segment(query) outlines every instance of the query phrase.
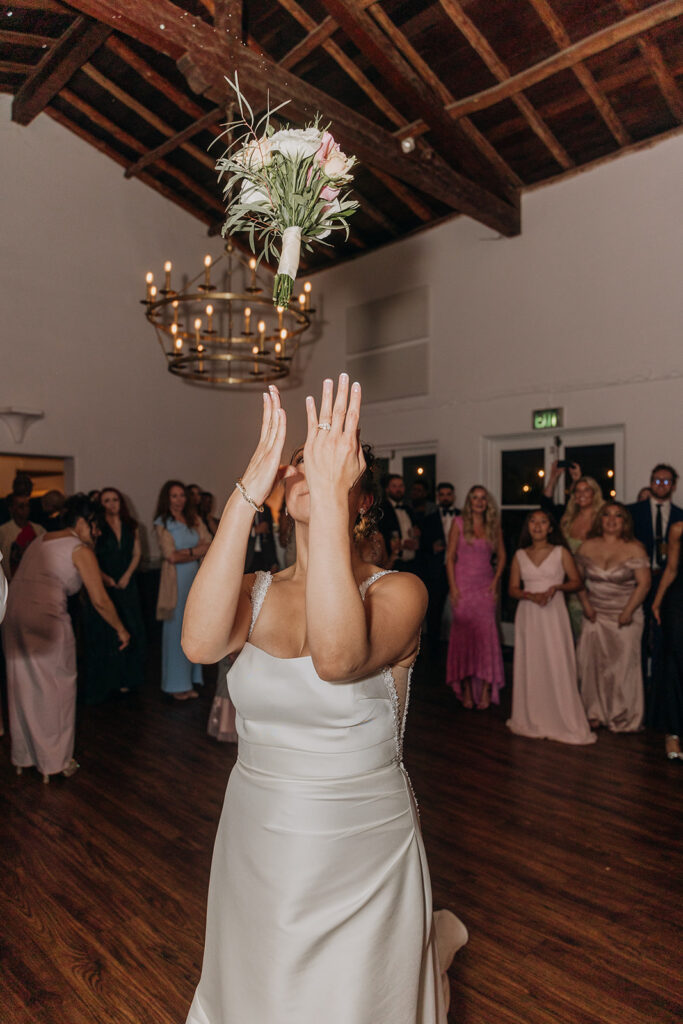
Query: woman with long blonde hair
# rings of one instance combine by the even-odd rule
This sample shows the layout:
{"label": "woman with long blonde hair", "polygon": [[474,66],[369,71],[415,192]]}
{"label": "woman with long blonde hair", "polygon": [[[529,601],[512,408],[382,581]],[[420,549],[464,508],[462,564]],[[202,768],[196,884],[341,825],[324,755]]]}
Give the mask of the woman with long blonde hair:
{"label": "woman with long blonde hair", "polygon": [[[560,519],[560,528],[570,550],[574,556],[581,545],[588,537],[595,524],[596,518],[604,502],[602,491],[597,481],[589,476],[581,476],[576,480],[569,496],[565,510]],[[584,620],[582,606],[577,594],[572,593],[567,596],[567,603],[574,640],[578,642]]]}
{"label": "woman with long blonde hair", "polygon": [[491,702],[499,703],[499,691],[504,684],[502,654],[496,618],[499,585],[506,559],[497,504],[488,490],[479,484],[468,491],[461,516],[456,516],[450,531],[446,556],[446,566],[453,612],[447,662],[447,681],[466,708],[486,709]]}

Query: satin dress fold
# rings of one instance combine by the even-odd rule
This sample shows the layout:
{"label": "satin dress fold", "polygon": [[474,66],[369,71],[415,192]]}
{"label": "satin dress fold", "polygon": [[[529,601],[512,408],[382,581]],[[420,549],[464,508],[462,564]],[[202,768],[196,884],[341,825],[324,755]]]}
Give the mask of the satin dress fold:
{"label": "satin dress fold", "polygon": [[643,609],[638,607],[629,626],[619,626],[618,619],[636,586],[635,569],[648,567],[648,560],[641,557],[632,557],[609,569],[604,569],[580,552],[576,559],[584,577],[590,601],[597,614],[595,623],[585,619],[577,649],[577,661],[581,696],[588,718],[615,732],[637,731],[641,728],[644,711],[644,695],[641,662],[641,640],[643,628]]}
{"label": "satin dress fold", "polygon": [[[228,685],[236,710],[238,758],[229,781],[214,850],[210,881],[203,969],[186,1024],[447,1024],[432,914],[430,880],[416,806],[401,757],[405,711],[400,708],[391,669],[352,683],[326,683],[316,674],[311,657],[277,658],[248,641],[230,671]],[[257,573],[252,595],[252,630],[270,582],[270,573]]]}
{"label": "satin dress fold", "polygon": [[[524,736],[573,744],[592,744],[597,737],[590,729],[578,690],[576,660],[570,620],[563,593],[558,590],[544,607],[527,600],[519,601],[516,613],[513,676],[512,714],[506,725],[512,732]],[[564,581],[565,575],[561,546],[557,545],[538,566],[534,563],[525,550],[519,549],[516,554],[524,589],[532,593],[542,593]]]}

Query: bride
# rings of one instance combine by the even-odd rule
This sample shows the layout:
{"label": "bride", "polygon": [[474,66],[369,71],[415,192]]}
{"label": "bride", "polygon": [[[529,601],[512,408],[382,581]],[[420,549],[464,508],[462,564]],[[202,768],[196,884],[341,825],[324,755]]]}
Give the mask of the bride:
{"label": "bride", "polygon": [[262,505],[278,477],[287,421],[274,385],[264,397],[262,429],[255,453],[225,508],[218,530],[190,591],[183,626],[183,647],[190,660],[212,664],[231,652],[241,651],[229,676],[230,695],[237,709],[238,759],[230,777],[213,854],[202,974],[186,1024],[445,1024],[448,988],[444,970],[468,934],[461,922],[446,910],[432,916],[430,881],[415,803],[400,755],[411,673],[427,602],[424,586],[414,575],[379,571],[361,560],[353,544],[353,527],[372,505],[371,475],[359,440],[360,386],[341,374],[335,399],[332,380],[323,382],[319,419],[313,397],[307,397],[308,438],[285,471],[286,506],[296,525],[297,562],[279,574],[242,575],[254,510]]}

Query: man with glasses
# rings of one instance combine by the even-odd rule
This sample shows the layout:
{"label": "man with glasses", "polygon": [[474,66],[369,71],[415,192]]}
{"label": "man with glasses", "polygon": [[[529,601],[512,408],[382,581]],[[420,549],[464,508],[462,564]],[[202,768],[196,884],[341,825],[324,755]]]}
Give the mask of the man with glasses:
{"label": "man with glasses", "polygon": [[669,531],[674,522],[683,521],[683,509],[673,504],[672,497],[679,477],[676,471],[670,464],[658,463],[652,470],[649,488],[651,496],[628,507],[633,519],[635,537],[646,547],[652,570],[652,586],[643,606],[645,617],[642,646],[643,679],[648,680],[652,675],[652,666],[658,654],[660,643],[659,628],[651,615],[651,607],[666,563],[667,545]]}

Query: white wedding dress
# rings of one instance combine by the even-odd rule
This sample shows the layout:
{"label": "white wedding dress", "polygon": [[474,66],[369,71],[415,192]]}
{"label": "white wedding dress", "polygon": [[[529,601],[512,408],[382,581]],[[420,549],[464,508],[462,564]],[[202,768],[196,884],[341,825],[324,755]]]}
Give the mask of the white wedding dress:
{"label": "white wedding dress", "polygon": [[[229,673],[229,690],[237,711],[238,758],[230,777],[214,850],[209,891],[205,951],[201,977],[186,1024],[447,1024],[433,922],[430,881],[415,802],[401,758],[405,710],[401,711],[391,669],[351,684],[321,681],[309,656],[287,659],[273,657],[248,641]],[[257,573],[252,595],[251,633],[271,581],[270,573]],[[381,576],[380,572],[362,584],[361,595]]]}

